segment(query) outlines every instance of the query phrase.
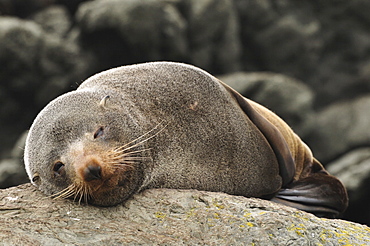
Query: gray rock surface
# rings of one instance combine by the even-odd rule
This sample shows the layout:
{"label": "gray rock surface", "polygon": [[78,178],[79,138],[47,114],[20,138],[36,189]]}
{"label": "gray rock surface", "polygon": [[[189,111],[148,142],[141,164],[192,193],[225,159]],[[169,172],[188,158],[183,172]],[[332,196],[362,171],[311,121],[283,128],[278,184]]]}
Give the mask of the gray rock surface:
{"label": "gray rock surface", "polygon": [[81,40],[83,46],[94,53],[99,61],[97,69],[105,69],[115,66],[143,61],[161,60],[168,59],[183,59],[187,50],[185,29],[186,25],[180,14],[174,6],[166,1],[148,0],[129,0],[125,1],[115,0],[96,0],[81,4],[76,15],[76,21],[83,34]]}
{"label": "gray rock surface", "polygon": [[[324,164],[360,146],[370,147],[367,125],[368,103],[359,97],[368,97],[370,90],[370,19],[369,15],[370,3],[366,0],[347,1],[295,0],[278,1],[268,0],[129,0],[125,1],[111,0],[72,0],[0,0],[0,127],[5,137],[0,138],[0,160],[14,161],[10,152],[19,136],[27,129],[40,109],[52,98],[74,88],[87,77],[104,69],[127,64],[152,60],[167,60],[187,62],[201,67],[213,74],[223,74],[237,70],[243,72],[268,71],[287,75],[305,83],[314,94],[313,104],[318,113],[318,119],[311,122],[308,118],[315,119],[315,112],[311,113],[310,96],[287,83],[272,83],[256,78],[259,82],[248,81],[250,93],[280,115],[293,127],[314,150],[315,154]],[[358,105],[352,110],[352,100],[365,103],[362,107]],[[357,208],[358,219],[364,212]],[[281,94],[289,91],[291,95]],[[10,164],[10,169],[17,170]]]}
{"label": "gray rock surface", "polygon": [[23,133],[17,141],[10,153],[10,157],[0,160],[0,188],[6,188],[29,182],[29,179],[26,173],[23,162],[23,155],[25,144],[26,138],[29,131]]}
{"label": "gray rock surface", "polygon": [[190,54],[187,60],[191,63],[204,69],[211,71],[216,71],[219,73],[233,72],[239,70],[241,66],[240,61],[241,43],[239,37],[239,24],[237,18],[237,13],[232,1],[226,0],[204,0],[202,1],[194,0],[182,1],[184,7],[185,17],[188,23],[189,45]]}
{"label": "gray rock surface", "polygon": [[46,8],[32,16],[32,18],[35,22],[41,26],[43,30],[49,34],[56,35],[62,38],[66,36],[72,27],[72,22],[70,14],[66,7],[58,5],[53,5],[47,8]]}
{"label": "gray rock surface", "polygon": [[26,173],[24,168],[22,159],[8,158],[9,159],[4,159],[0,160],[0,188],[6,188],[29,182],[29,179]]}
{"label": "gray rock surface", "polygon": [[[365,223],[370,221],[370,212],[369,208],[370,200],[370,147],[364,147],[362,148],[358,148],[351,151],[327,165],[327,170],[341,180],[347,189],[350,201],[350,205],[345,214],[345,218],[352,218],[357,221]],[[363,211],[362,213],[358,213],[358,211]]]}
{"label": "gray rock surface", "polygon": [[366,226],[341,220],[331,220],[318,218],[313,215],[267,201],[256,199],[251,199],[219,193],[205,192],[193,190],[172,190],[164,189],[148,190],[136,195],[124,205],[106,208],[102,208],[78,204],[68,200],[53,200],[44,196],[28,184],[0,191],[2,216],[0,218],[0,240],[5,245],[185,245],[366,245],[370,244],[370,228]]}
{"label": "gray rock surface", "polygon": [[284,1],[258,0],[254,1],[234,0],[240,17],[241,24],[241,38],[244,45],[243,48],[244,70],[262,70],[278,72],[293,76],[309,84],[315,91],[317,95],[315,103],[318,107],[342,98],[349,98],[369,91],[369,77],[364,74],[368,74],[369,58],[366,51],[370,48],[369,17],[363,17],[364,10],[370,8],[369,2],[365,0],[332,2],[328,1]]}
{"label": "gray rock surface", "polygon": [[282,118],[302,137],[306,136],[309,132],[312,126],[312,117],[314,116],[313,103],[313,99],[314,95],[311,89],[302,82],[288,76],[285,76],[281,74],[262,72],[252,72],[248,73],[244,72],[238,72],[229,74],[222,76],[218,76],[221,80],[228,84],[246,97],[251,99],[265,106],[277,114]]}
{"label": "gray rock surface", "polygon": [[323,162],[326,163],[342,155],[351,150],[360,146],[370,146],[370,133],[369,129],[370,115],[368,114],[370,107],[370,94],[353,100],[334,104],[318,112],[315,118],[314,123],[315,126],[309,137],[308,141],[316,157]]}
{"label": "gray rock surface", "polygon": [[[34,22],[11,17],[0,17],[0,65],[1,69],[0,78],[0,114],[1,116],[0,127],[7,132],[7,137],[0,138],[0,146],[12,145],[19,135],[26,129],[27,129],[39,110],[48,102],[57,96],[71,88],[71,81],[79,82],[86,74],[87,67],[85,59],[81,54],[78,47],[74,43],[66,41],[54,35],[46,33],[39,25]],[[0,154],[6,148],[1,147]]]}
{"label": "gray rock surface", "polygon": [[15,15],[20,17],[25,18],[40,10],[57,2],[57,0],[26,0],[28,1],[20,0],[0,0],[0,15]]}
{"label": "gray rock surface", "polygon": [[240,69],[240,58],[241,44],[238,36],[239,25],[235,8],[232,1],[227,0],[179,1],[152,0],[148,1],[131,0],[127,1],[113,0],[97,0],[81,4],[76,16],[77,23],[83,34],[82,39],[83,45],[97,55],[101,69],[122,64],[134,63],[142,61],[163,60],[179,60],[188,62],[208,70],[215,70],[225,73]]}

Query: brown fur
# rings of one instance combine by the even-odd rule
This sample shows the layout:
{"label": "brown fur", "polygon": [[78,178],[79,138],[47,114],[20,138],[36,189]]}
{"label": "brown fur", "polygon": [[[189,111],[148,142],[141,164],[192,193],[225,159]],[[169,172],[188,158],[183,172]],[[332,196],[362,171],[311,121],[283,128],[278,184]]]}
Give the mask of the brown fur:
{"label": "brown fur", "polygon": [[311,175],[314,161],[311,151],[281,119],[264,107],[244,98],[209,74],[195,67],[183,64],[167,62],[155,62],[117,68],[93,76],[80,85],[77,90],[61,96],[50,103],[42,110],[33,123],[27,140],[25,152],[25,163],[27,172],[32,182],[44,192],[55,197],[73,197],[78,201],[84,200],[95,205],[108,206],[123,202],[136,192],[145,189],[159,187],[219,191],[237,195],[261,197],[274,196],[284,186]]}

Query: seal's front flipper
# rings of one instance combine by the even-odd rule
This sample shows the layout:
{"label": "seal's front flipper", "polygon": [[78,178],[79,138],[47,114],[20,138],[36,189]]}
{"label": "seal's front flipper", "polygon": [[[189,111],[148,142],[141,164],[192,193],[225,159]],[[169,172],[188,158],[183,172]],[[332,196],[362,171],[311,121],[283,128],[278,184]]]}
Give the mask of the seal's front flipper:
{"label": "seal's front flipper", "polygon": [[271,201],[272,201],[296,208],[304,211],[312,213],[319,217],[335,218],[345,210],[348,204],[347,194],[341,182],[335,177],[330,175],[324,170],[320,172],[311,174],[311,175],[293,182],[280,190]]}
{"label": "seal's front flipper", "polygon": [[282,178],[282,185],[284,186],[292,181],[295,173],[295,164],[287,143],[278,128],[268,121],[265,117],[255,110],[251,104],[245,98],[232,88],[221,81],[220,82],[225,88],[233,96],[240,107],[253,123],[260,131],[264,136],[270,145],[277,159],[279,166],[279,173]]}

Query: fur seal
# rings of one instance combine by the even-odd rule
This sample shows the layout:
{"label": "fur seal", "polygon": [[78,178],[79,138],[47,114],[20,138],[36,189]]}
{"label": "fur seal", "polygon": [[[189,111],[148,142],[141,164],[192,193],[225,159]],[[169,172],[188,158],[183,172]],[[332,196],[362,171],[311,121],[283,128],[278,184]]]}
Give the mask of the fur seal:
{"label": "fur seal", "polygon": [[194,66],[171,62],[153,62],[120,67],[94,75],[82,83],[77,90],[65,94],[53,100],[38,114],[29,131],[24,154],[25,167],[32,183],[45,193],[54,197],[69,198],[99,206],[112,206],[123,202],[135,193],[150,188],[194,189],[223,192],[236,195],[265,198],[322,216],[335,217],[346,209],[348,202],[346,190],[338,179],[330,175],[312,155],[311,151],[283,120],[266,108],[246,98],[213,76]]}

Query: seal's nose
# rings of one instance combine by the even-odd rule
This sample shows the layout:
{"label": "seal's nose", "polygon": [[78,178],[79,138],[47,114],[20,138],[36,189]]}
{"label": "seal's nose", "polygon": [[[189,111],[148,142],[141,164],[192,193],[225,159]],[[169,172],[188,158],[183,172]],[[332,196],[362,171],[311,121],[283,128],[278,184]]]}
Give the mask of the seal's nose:
{"label": "seal's nose", "polygon": [[83,177],[85,181],[90,181],[94,180],[101,179],[101,169],[100,165],[99,165],[90,164],[85,167]]}

